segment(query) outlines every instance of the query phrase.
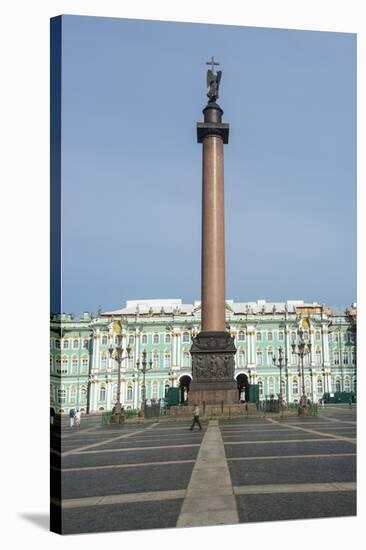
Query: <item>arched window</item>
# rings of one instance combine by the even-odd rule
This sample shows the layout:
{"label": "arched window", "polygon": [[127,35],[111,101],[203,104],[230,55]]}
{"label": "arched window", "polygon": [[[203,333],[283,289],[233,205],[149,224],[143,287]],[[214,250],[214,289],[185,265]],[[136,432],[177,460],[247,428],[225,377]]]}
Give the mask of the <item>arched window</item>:
{"label": "arched window", "polygon": [[311,383],[309,378],[306,378],[305,381],[305,391],[308,396],[311,392]]}
{"label": "arched window", "polygon": [[[127,368],[131,370],[132,368],[133,370],[134,362],[134,357],[133,353],[130,353],[130,355],[127,360]],[[116,366],[117,370],[118,370],[117,364]]]}
{"label": "arched window", "polygon": [[65,374],[67,373],[68,365],[68,359],[67,357],[63,357],[62,360],[62,367],[61,371],[64,375]]}
{"label": "arched window", "polygon": [[190,336],[189,332],[184,332],[183,335],[183,342],[189,342],[190,340]]}
{"label": "arched window", "polygon": [[273,341],[273,332],[271,331],[269,331],[267,335],[268,342],[269,341]]}
{"label": "arched window", "polygon": [[256,339],[257,341],[261,341],[262,339],[262,334],[261,332],[257,332],[256,335]]}
{"label": "arched window", "polygon": [[165,344],[170,344],[171,342],[171,336],[168,332],[166,335],[165,333]]}
{"label": "arched window", "polygon": [[190,366],[190,356],[189,352],[184,352],[183,355],[183,366],[187,368]]}
{"label": "arched window", "polygon": [[77,387],[73,386],[70,388],[69,399],[70,404],[75,404],[76,400],[76,388]]}
{"label": "arched window", "polygon": [[154,352],[153,357],[153,368],[157,369],[159,366],[159,354],[158,352]]}
{"label": "arched window", "polygon": [[159,335],[158,333],[154,333],[153,338],[153,343],[155,344],[159,344]]}
{"label": "arched window", "polygon": [[350,392],[350,381],[347,377],[344,381],[344,391],[346,392]]}
{"label": "arched window", "polygon": [[279,341],[283,341],[284,339],[284,334],[281,330],[279,333],[278,331],[278,339]]}
{"label": "arched window", "polygon": [[348,365],[348,352],[346,351],[344,352],[343,353],[343,363],[344,365]]}
{"label": "arched window", "polygon": [[339,365],[339,353],[340,352],[336,351],[333,353],[334,365]]}
{"label": "arched window", "polygon": [[336,392],[340,392],[341,390],[341,386],[340,381],[338,378],[335,382],[335,390]]}
{"label": "arched window", "polygon": [[129,335],[128,340],[128,344],[131,346],[135,345],[134,344],[134,335]]}
{"label": "arched window", "polygon": [[165,368],[169,370],[171,367],[171,357],[170,353],[166,353],[165,356]]}
{"label": "arched window", "polygon": [[63,342],[63,349],[69,349],[69,341],[68,339],[64,339]]}
{"label": "arched window", "polygon": [[157,400],[158,398],[158,388],[159,390],[158,384],[157,382],[153,382],[152,387],[152,399]]}
{"label": "arched window", "polygon": [[84,339],[83,342],[83,347],[84,349],[88,349],[88,339]]}
{"label": "arched window", "polygon": [[108,339],[107,335],[103,335],[102,338],[102,345],[107,345],[108,343]]}
{"label": "arched window", "polygon": [[261,366],[263,363],[263,358],[262,351],[257,351],[256,355],[257,359],[257,365]]}
{"label": "arched window", "polygon": [[298,358],[296,354],[291,352],[291,364],[293,365],[297,365]]}
{"label": "arched window", "polygon": [[259,395],[262,396],[263,396],[263,382],[262,380],[258,380],[259,391]]}
{"label": "arched window", "polygon": [[293,379],[292,389],[293,393],[293,394],[297,395],[299,390],[298,380],[297,379]]}
{"label": "arched window", "polygon": [[322,392],[323,394],[323,384],[322,379],[318,378],[317,383],[317,392],[321,394]]}
{"label": "arched window", "polygon": [[273,350],[269,349],[267,353],[268,366],[273,366]]}
{"label": "arched window", "polygon": [[73,349],[78,349],[79,347],[79,340],[77,339],[73,339]]}
{"label": "arched window", "polygon": [[80,391],[80,401],[82,404],[86,403],[87,399],[87,391],[85,386],[81,386]]}
{"label": "arched window", "polygon": [[99,401],[105,401],[106,395],[106,390],[105,386],[101,386],[100,388]]}
{"label": "arched window", "polygon": [[133,389],[132,385],[128,385],[127,390],[127,401],[132,401],[133,395]]}
{"label": "arched window", "polygon": [[141,343],[143,344],[147,344],[147,334],[142,334],[141,339]]}
{"label": "arched window", "polygon": [[275,392],[274,387],[274,381],[273,377],[270,377],[268,381],[268,390],[270,395],[274,395]]}
{"label": "arched window", "polygon": [[239,331],[238,336],[238,340],[241,341],[245,341],[245,335],[244,331]]}
{"label": "arched window", "polygon": [[315,336],[316,340],[320,340],[321,336],[320,337],[320,332],[318,329],[315,334]]}
{"label": "arched window", "polygon": [[321,354],[320,350],[317,350],[316,353],[316,364],[319,365],[321,364]]}
{"label": "arched window", "polygon": [[59,374],[61,371],[61,359],[58,355],[55,360],[56,365],[56,369]]}
{"label": "arched window", "polygon": [[283,396],[285,395],[286,391],[286,386],[285,381],[283,378],[281,381],[281,391]]}

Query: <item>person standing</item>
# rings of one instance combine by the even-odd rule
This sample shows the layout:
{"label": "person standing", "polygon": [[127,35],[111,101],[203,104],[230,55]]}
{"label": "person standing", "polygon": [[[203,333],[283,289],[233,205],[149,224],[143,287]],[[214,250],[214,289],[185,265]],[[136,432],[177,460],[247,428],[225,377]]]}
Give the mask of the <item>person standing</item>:
{"label": "person standing", "polygon": [[75,419],[75,409],[71,408],[69,412],[70,427],[71,429],[74,425]]}
{"label": "person standing", "polygon": [[54,425],[55,413],[54,407],[51,406],[50,409],[50,423],[52,427]]}
{"label": "person standing", "polygon": [[192,424],[190,428],[190,430],[193,430],[194,427],[196,423],[197,423],[201,431],[202,429],[202,427],[199,419],[200,413],[200,409],[197,403],[194,406],[193,415],[193,419]]}
{"label": "person standing", "polygon": [[80,427],[81,415],[80,409],[79,411],[78,409],[75,415],[75,425],[78,427]]}

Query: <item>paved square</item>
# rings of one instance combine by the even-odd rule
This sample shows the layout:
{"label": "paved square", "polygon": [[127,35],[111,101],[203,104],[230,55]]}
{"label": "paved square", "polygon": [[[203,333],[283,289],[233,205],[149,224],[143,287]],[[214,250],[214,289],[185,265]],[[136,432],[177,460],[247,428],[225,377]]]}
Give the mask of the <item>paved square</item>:
{"label": "paved square", "polygon": [[[280,419],[262,418],[203,422],[203,430],[189,431],[189,422],[173,422],[118,426],[102,426],[95,417],[88,418],[79,429],[66,427],[62,433],[62,512],[63,530],[64,534],[134,529],[147,529],[180,526],[224,524],[292,519],[349,516],[356,515],[356,408],[345,405],[327,405],[317,417]],[[60,464],[52,459],[53,474]]]}

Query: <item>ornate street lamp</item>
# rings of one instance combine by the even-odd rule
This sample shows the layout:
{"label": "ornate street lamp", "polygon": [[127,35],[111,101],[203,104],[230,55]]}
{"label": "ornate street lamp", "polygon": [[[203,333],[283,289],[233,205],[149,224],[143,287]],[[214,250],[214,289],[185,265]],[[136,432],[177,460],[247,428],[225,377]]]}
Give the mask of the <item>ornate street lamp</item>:
{"label": "ornate street lamp", "polygon": [[121,365],[122,361],[130,358],[131,351],[131,347],[129,346],[126,348],[127,356],[123,357],[124,350],[120,344],[120,338],[118,344],[114,347],[111,345],[108,349],[111,358],[113,358],[113,352],[114,354],[114,358],[117,363],[118,367],[118,378],[117,395],[117,399],[114,408],[114,415],[120,415],[121,411],[121,402],[120,398],[121,390]]}
{"label": "ornate street lamp", "polygon": [[309,355],[311,351],[311,343],[304,340],[304,332],[301,326],[297,330],[298,339],[297,343],[292,343],[292,352],[300,357],[301,375],[302,393],[300,401],[300,406],[299,413],[307,417],[308,413],[308,407],[306,394],[305,389],[304,363],[304,356]]}
{"label": "ornate street lamp", "polygon": [[280,371],[280,387],[279,400],[280,410],[283,411],[284,407],[282,389],[282,368],[283,362],[285,365],[287,369],[287,365],[288,361],[286,356],[286,359],[283,354],[283,349],[281,345],[278,350],[278,360],[273,354],[272,360],[274,365],[279,367]]}
{"label": "ornate street lamp", "polygon": [[139,373],[140,370],[143,374],[143,391],[141,409],[143,416],[145,416],[146,408],[146,371],[152,369],[152,365],[153,363],[151,358],[148,362],[147,359],[147,354],[146,350],[142,350],[142,360],[140,364],[139,358],[136,362],[136,366]]}

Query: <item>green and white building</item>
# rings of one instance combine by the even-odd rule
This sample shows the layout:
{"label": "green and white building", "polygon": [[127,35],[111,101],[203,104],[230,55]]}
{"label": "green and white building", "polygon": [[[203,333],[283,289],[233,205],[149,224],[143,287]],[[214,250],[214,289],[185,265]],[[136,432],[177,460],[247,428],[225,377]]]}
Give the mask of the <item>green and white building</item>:
{"label": "green and white building", "polygon": [[[121,366],[121,402],[125,409],[140,409],[143,392],[143,374],[141,370],[142,352],[147,351],[148,368],[145,379],[147,401],[163,399],[169,387],[180,387],[182,401],[186,398],[192,377],[190,352],[191,340],[200,330],[201,314],[200,302],[184,305],[180,299],[127,301],[126,307],[119,310],[101,313],[95,318],[86,313],[77,321],[69,314],[51,315],[50,348],[50,402],[57,412],[66,413],[73,407],[88,413],[111,410],[117,398],[118,364],[109,348],[121,344],[124,351]],[[313,401],[318,401],[324,394],[338,391],[356,392],[356,305],[338,313],[321,304],[290,300],[280,303],[262,301],[241,303],[228,300],[226,304],[226,327],[234,337],[237,350],[235,358],[235,377],[240,387],[258,383],[261,399],[280,393],[280,370],[273,362],[273,357],[278,358],[278,348],[282,348],[285,361],[282,370],[282,392],[287,402],[299,401],[301,393],[300,365],[298,356],[292,353],[292,342],[296,341],[299,322],[303,327],[305,339],[311,342],[311,353],[304,358],[305,383],[306,394]],[[131,348],[128,359],[127,348]]]}

